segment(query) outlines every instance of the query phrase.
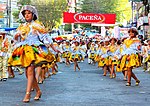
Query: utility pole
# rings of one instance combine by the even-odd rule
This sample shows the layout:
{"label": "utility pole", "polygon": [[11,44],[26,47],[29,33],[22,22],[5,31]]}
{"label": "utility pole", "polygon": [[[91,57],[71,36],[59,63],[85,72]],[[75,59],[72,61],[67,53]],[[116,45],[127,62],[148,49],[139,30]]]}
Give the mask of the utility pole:
{"label": "utility pole", "polygon": [[6,26],[9,27],[11,26],[11,0],[7,0],[7,21]]}
{"label": "utility pole", "polygon": [[6,5],[7,10],[6,13],[7,11],[6,19],[7,19],[6,23],[6,27],[8,27],[8,22],[9,24],[8,17],[9,13],[8,6],[8,2],[10,1],[7,0]]}
{"label": "utility pole", "polygon": [[9,22],[8,26],[11,27],[11,0],[9,0]]}
{"label": "utility pole", "polygon": [[131,2],[132,10],[132,24],[133,26],[134,14],[134,10],[133,1]]}

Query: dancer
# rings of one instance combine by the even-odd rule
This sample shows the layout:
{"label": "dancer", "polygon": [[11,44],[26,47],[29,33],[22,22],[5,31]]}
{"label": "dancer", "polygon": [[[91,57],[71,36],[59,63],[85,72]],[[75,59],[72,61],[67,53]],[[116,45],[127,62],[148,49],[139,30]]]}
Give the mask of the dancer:
{"label": "dancer", "polygon": [[49,36],[48,32],[42,24],[38,21],[37,20],[38,16],[37,11],[34,6],[26,5],[24,6],[23,6],[20,12],[20,17],[21,19],[25,19],[25,23],[22,24],[18,27],[16,35],[15,34],[14,38],[19,41],[19,37],[21,40],[21,42],[16,43],[15,48],[13,52],[8,61],[8,63],[12,66],[20,66],[25,67],[25,71],[27,80],[26,94],[23,100],[23,102],[29,102],[30,100],[31,91],[32,87],[35,88],[36,92],[36,96],[35,96],[34,100],[39,100],[42,94],[41,90],[40,89],[36,80],[35,73],[35,67],[40,66],[43,64],[48,62],[51,63],[54,61],[54,58],[48,50],[48,49],[46,48],[51,47],[57,52],[59,52],[59,51],[55,49],[49,39],[50,39]]}
{"label": "dancer", "polygon": [[2,30],[0,32],[0,43],[1,41],[0,46],[0,81],[6,81],[8,77],[7,75],[7,71],[8,67],[7,67],[8,53],[9,48],[10,44],[9,39],[7,37],[7,32],[6,32]]}
{"label": "dancer", "polygon": [[79,41],[77,39],[74,43],[74,45],[72,47],[72,53],[70,57],[71,62],[73,59],[74,65],[74,70],[75,72],[77,67],[79,71],[80,69],[80,68],[78,64],[78,61],[80,61],[80,55],[79,57],[80,51]]}
{"label": "dancer", "polygon": [[118,49],[116,44],[117,40],[116,38],[112,37],[110,40],[110,44],[111,42],[109,49],[109,54],[110,52],[109,56],[110,68],[111,69],[110,74],[110,78],[115,78],[116,77],[115,68],[116,64],[117,66],[117,61],[118,59],[116,55],[115,55],[117,51],[117,49]]}
{"label": "dancer", "polygon": [[96,49],[97,49],[95,45],[95,42],[92,42],[89,50],[88,51],[88,63],[91,64],[93,63],[95,66],[95,61],[94,61],[96,54]]}
{"label": "dancer", "polygon": [[66,62],[65,61],[66,65],[66,66],[70,66],[70,62],[69,59],[71,54],[71,50],[70,41],[68,40],[66,40],[66,43],[64,47],[65,56]]}
{"label": "dancer", "polygon": [[135,28],[131,28],[131,30],[130,28],[128,32],[129,34],[129,38],[124,41],[123,45],[123,49],[121,62],[120,66],[121,70],[124,70],[126,67],[127,71],[128,81],[126,84],[126,86],[131,86],[131,78],[134,78],[136,82],[136,86],[138,86],[140,82],[139,80],[133,72],[132,69],[133,71],[133,67],[136,67],[137,60],[138,61],[140,60],[136,58],[136,54],[137,52],[140,48],[140,44],[141,44],[139,39],[137,37],[138,33],[136,29]]}
{"label": "dancer", "polygon": [[83,62],[86,56],[86,53],[87,49],[86,45],[84,41],[82,41],[81,44],[81,52],[82,58],[81,62]]}
{"label": "dancer", "polygon": [[104,64],[103,69],[104,71],[103,76],[106,76],[108,71],[109,73],[110,71],[109,64],[110,66],[109,61],[109,53],[108,55],[109,47],[109,41],[110,39],[109,38],[105,38],[104,47],[102,51],[103,52],[101,56],[101,58],[103,61],[103,66]]}
{"label": "dancer", "polygon": [[150,61],[149,63],[150,59],[150,39],[148,39],[144,42],[148,45],[146,46],[141,47],[143,48],[142,52],[143,60],[144,71],[146,71],[150,72]]}

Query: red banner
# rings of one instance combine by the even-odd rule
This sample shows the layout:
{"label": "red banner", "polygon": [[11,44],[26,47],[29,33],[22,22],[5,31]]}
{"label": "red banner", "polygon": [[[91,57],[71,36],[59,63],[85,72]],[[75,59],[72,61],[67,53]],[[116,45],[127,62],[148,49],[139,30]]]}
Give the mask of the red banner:
{"label": "red banner", "polygon": [[64,12],[63,15],[63,22],[66,23],[90,23],[105,24],[115,24],[116,20],[116,14],[103,14],[89,13],[74,13]]}

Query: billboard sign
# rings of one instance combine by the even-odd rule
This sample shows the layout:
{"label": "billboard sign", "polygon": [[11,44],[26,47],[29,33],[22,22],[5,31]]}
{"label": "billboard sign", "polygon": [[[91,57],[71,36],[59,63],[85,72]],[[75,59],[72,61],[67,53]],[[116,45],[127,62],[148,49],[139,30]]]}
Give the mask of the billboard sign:
{"label": "billboard sign", "polygon": [[64,12],[63,15],[63,22],[66,23],[90,23],[105,24],[115,24],[116,20],[116,14],[101,14],[97,13],[99,14],[95,13],[74,13]]}

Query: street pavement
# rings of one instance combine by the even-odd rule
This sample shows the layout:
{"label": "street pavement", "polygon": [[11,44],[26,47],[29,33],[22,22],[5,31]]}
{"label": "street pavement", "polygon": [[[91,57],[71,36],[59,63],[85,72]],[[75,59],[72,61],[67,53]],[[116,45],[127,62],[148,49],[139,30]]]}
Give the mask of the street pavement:
{"label": "street pavement", "polygon": [[79,65],[81,69],[80,71],[74,72],[73,64],[69,67],[64,64],[58,64],[59,66],[59,71],[57,75],[54,75],[49,78],[46,79],[43,84],[40,85],[43,95],[42,93],[42,98],[38,101],[34,101],[35,92],[36,91],[32,92],[31,99],[29,103],[23,103],[22,100],[24,98],[26,85],[26,80],[25,75],[18,75],[17,71],[16,73],[15,71],[16,77],[13,79],[9,79],[5,82],[0,82],[0,106],[150,106],[150,74],[145,72],[144,73],[142,68],[136,68],[134,71],[137,76],[140,80],[141,82],[139,86],[135,86],[135,82],[133,79],[131,87],[126,87],[125,85],[126,81],[123,81],[123,77],[122,73],[117,73],[117,77],[114,79],[110,79],[108,75],[105,77],[103,76],[103,72],[101,68],[97,68],[97,65],[89,65],[86,59],[84,63],[79,63]]}

